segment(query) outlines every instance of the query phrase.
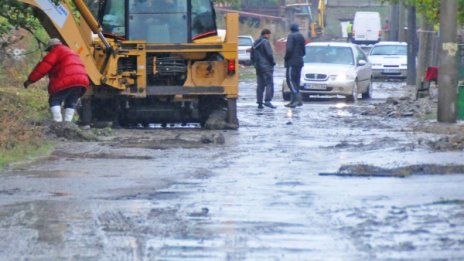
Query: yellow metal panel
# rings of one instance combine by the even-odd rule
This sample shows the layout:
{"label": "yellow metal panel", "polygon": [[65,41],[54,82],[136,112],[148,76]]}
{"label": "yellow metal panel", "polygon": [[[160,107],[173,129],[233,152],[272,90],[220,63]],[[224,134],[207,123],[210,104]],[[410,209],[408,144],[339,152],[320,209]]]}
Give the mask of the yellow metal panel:
{"label": "yellow metal panel", "polygon": [[68,5],[62,1],[59,6],[54,6],[52,2],[48,0],[17,0],[29,5],[43,12],[50,19],[53,24],[54,28],[44,28],[49,32],[54,30],[57,31],[62,39],[68,46],[79,54],[85,66],[91,80],[96,85],[100,85],[102,76],[98,69],[88,46],[72,14]]}

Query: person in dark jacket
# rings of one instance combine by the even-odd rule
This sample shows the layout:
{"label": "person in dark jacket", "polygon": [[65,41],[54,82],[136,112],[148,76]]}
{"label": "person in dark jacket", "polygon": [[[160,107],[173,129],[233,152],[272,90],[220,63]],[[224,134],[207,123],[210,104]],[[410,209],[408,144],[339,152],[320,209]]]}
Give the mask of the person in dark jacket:
{"label": "person in dark jacket", "polygon": [[51,38],[47,44],[45,50],[49,53],[36,66],[24,83],[24,88],[28,88],[29,85],[39,80],[46,75],[50,76],[48,88],[49,96],[49,104],[54,122],[63,122],[61,110],[61,106],[64,101],[64,122],[71,122],[73,118],[78,100],[86,91],[89,87],[89,79],[85,67],[78,54],[68,47],[62,44],[60,40],[56,38]]}
{"label": "person in dark jacket", "polygon": [[303,36],[300,32],[297,24],[292,24],[290,27],[291,32],[287,38],[286,52],[284,57],[286,72],[286,82],[291,91],[291,102],[284,106],[294,108],[303,105],[300,90],[300,82],[301,72],[303,65],[303,58],[305,55],[305,40]]}
{"label": "person in dark jacket", "polygon": [[258,108],[262,109],[263,105],[270,108],[277,108],[271,103],[274,93],[273,74],[275,63],[276,65],[273,55],[273,51],[269,40],[271,33],[269,29],[263,29],[260,38],[254,42],[251,52],[251,60],[255,67],[257,76],[257,98]]}

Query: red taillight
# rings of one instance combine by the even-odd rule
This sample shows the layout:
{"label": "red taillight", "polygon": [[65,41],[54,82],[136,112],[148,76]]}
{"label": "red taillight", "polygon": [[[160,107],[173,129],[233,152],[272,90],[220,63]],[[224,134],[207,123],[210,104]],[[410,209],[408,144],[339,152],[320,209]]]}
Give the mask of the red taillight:
{"label": "red taillight", "polygon": [[228,74],[235,74],[236,70],[236,63],[235,59],[231,59],[233,60],[228,60]]}
{"label": "red taillight", "polygon": [[379,37],[383,36],[382,35],[382,31],[379,31],[378,34]]}
{"label": "red taillight", "polygon": [[247,49],[246,50],[247,53],[251,53],[251,48],[249,48]]}

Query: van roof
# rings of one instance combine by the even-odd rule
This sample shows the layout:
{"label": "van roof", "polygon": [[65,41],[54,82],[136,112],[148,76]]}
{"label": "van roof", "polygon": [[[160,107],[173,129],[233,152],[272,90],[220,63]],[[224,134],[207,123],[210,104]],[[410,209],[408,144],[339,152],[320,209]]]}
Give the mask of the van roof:
{"label": "van roof", "polygon": [[379,13],[380,12],[366,11],[358,11],[354,14],[356,15],[357,14],[373,14],[378,15]]}

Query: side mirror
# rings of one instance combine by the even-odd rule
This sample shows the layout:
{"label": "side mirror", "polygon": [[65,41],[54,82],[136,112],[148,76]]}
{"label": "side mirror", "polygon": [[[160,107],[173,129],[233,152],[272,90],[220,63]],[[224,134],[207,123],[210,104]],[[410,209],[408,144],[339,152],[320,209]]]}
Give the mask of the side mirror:
{"label": "side mirror", "polygon": [[367,64],[367,61],[362,59],[358,61],[358,66],[363,66]]}

